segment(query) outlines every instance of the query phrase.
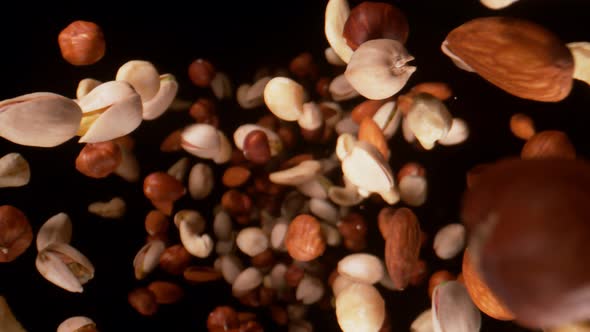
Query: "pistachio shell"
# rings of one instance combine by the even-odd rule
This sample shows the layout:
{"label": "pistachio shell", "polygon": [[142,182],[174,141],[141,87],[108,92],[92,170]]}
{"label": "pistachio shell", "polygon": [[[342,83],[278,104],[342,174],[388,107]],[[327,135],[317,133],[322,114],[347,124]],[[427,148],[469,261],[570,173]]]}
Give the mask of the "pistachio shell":
{"label": "pistachio shell", "polygon": [[441,101],[429,94],[420,94],[414,97],[414,102],[407,115],[406,119],[409,128],[423,147],[428,150],[432,149],[437,141],[447,136],[452,124],[452,117],[445,106]]}
{"label": "pistachio shell", "polygon": [[507,7],[514,3],[518,1],[519,0],[480,0],[480,2],[488,8],[497,10],[500,9]]}
{"label": "pistachio shell", "polygon": [[481,315],[479,311],[473,303],[465,287],[460,282],[454,281],[449,281],[438,285],[434,290],[432,296],[432,319],[435,332],[476,332],[480,330],[481,324]]}
{"label": "pistachio shell", "polygon": [[143,107],[142,116],[144,120],[154,120],[160,116],[169,108],[177,94],[178,88],[178,84],[174,76],[170,74],[165,74],[160,77],[160,82],[159,89],[155,96],[147,101],[143,101]]}
{"label": "pistachio shell", "polygon": [[207,234],[200,235],[197,229],[194,228],[194,224],[186,221],[182,221],[179,225],[179,229],[180,237],[182,243],[186,250],[192,255],[201,258],[205,258],[209,256],[212,251],[214,247],[213,239]]}
{"label": "pistachio shell", "polygon": [[360,95],[358,91],[351,85],[349,81],[345,76],[345,74],[340,74],[331,81],[329,85],[329,91],[331,95],[333,100],[338,101],[343,101],[352,99]]}
{"label": "pistachio shell", "polygon": [[347,0],[330,0],[326,6],[325,17],[325,35],[331,47],[341,60],[348,63],[353,53],[353,51],[348,45],[343,35],[344,27],[350,13],[350,9]]}
{"label": "pistachio shell", "polygon": [[390,139],[396,133],[401,121],[402,113],[397,110],[395,101],[390,101],[383,104],[377,111],[374,115],[373,119],[377,125],[381,128],[386,139]]}
{"label": "pistachio shell", "polygon": [[108,81],[97,86],[86,95],[78,100],[78,104],[84,114],[102,110],[132,95],[136,95],[137,94],[129,83],[121,81]]}
{"label": "pistachio shell", "polygon": [[51,217],[42,225],[37,234],[36,244],[38,252],[47,247],[50,243],[59,242],[69,244],[72,234],[72,224],[69,216],[65,213],[61,212]]}
{"label": "pistachio shell", "polygon": [[28,184],[31,174],[29,164],[20,153],[9,153],[0,158],[0,188],[9,187],[19,187]]}
{"label": "pistachio shell", "polygon": [[43,92],[29,94],[0,102],[0,136],[17,144],[41,147],[52,147],[61,144],[75,136],[82,118],[82,112],[79,106],[73,101],[65,97],[56,94]]}
{"label": "pistachio shell", "polygon": [[35,264],[39,272],[45,279],[62,288],[71,292],[83,292],[83,285],[94,277],[94,267],[86,257],[74,248],[64,243],[54,242],[45,247],[37,256]]}
{"label": "pistachio shell", "polygon": [[370,99],[379,100],[389,98],[401,90],[405,85],[412,74],[417,68],[406,63],[414,59],[399,41],[388,39],[374,39],[361,44],[354,53],[349,62],[345,74],[346,78],[353,88],[366,98]]}
{"label": "pistachio shell", "polygon": [[394,185],[394,180],[393,175],[388,163],[384,159],[377,149],[368,143],[362,141],[358,141],[348,156],[342,162],[342,170],[347,179],[356,186],[369,192],[373,192],[378,193],[390,191]]}
{"label": "pistachio shell", "polygon": [[573,56],[574,60],[574,72],[573,77],[578,80],[584,81],[585,83],[590,84],[590,42],[574,42],[566,44],[571,52]]}
{"label": "pistachio shell", "polygon": [[286,77],[275,77],[267,83],[264,89],[264,100],[269,110],[279,118],[286,121],[297,121],[303,111],[303,106],[305,95],[303,87],[298,83]]}
{"label": "pistachio shell", "polygon": [[211,125],[207,124],[193,124],[184,129],[181,134],[181,145],[183,149],[189,153],[201,158],[211,159],[218,155],[221,144],[217,129]]}
{"label": "pistachio shell", "polygon": [[273,131],[261,126],[252,124],[245,124],[238,127],[234,133],[233,137],[234,143],[238,149],[243,150],[244,143],[245,139],[250,132],[254,130],[261,130],[266,134],[271,152],[271,155],[274,156],[282,151],[282,142],[279,136]]}
{"label": "pistachio shell", "polygon": [[249,267],[241,272],[234,281],[232,285],[232,292],[234,296],[238,297],[242,296],[246,294],[251,290],[257,287],[262,283],[263,277],[262,273],[258,269],[254,267]]}
{"label": "pistachio shell", "polygon": [[120,218],[125,214],[126,208],[126,203],[121,197],[115,197],[110,200],[106,202],[95,202],[91,203],[88,207],[88,212],[95,214],[104,218],[109,218],[116,219]]}
{"label": "pistachio shell", "polygon": [[192,198],[196,200],[205,198],[210,194],[213,188],[214,184],[213,172],[212,168],[208,165],[203,163],[196,163],[191,169],[189,174],[188,185],[189,193]]}
{"label": "pistachio shell", "polygon": [[134,259],[133,263],[135,274],[136,279],[140,280],[144,278],[150,273],[157,267],[159,263],[160,257],[165,250],[165,245],[163,241],[158,240],[154,240],[147,243],[139,250]]}
{"label": "pistachio shell", "polygon": [[27,332],[22,326],[16,319],[4,297],[0,295],[0,331],[7,332]]}
{"label": "pistachio shell", "polygon": [[140,96],[143,103],[147,102],[155,96],[160,88],[160,78],[157,70],[153,64],[147,61],[137,60],[131,60],[120,67],[116,75],[116,81],[126,81],[131,85]]}
{"label": "pistachio shell", "polygon": [[232,146],[226,135],[222,131],[218,130],[217,132],[220,140],[220,145],[219,150],[216,156],[213,157],[213,161],[217,164],[222,164],[226,163],[231,160],[232,150]]}

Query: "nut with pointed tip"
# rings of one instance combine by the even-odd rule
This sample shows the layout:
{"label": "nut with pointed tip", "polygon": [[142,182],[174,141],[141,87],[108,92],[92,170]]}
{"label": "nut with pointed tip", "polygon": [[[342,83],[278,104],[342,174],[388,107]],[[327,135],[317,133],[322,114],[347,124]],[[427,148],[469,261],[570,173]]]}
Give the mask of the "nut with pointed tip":
{"label": "nut with pointed tip", "polygon": [[147,287],[155,296],[156,303],[161,304],[172,304],[178,302],[184,296],[184,292],[183,288],[176,284],[171,282],[163,281],[152,281]]}
{"label": "nut with pointed tip", "polygon": [[57,332],[98,332],[95,322],[91,319],[87,317],[81,316],[74,316],[76,317],[71,317],[63,321],[57,328]]}
{"label": "nut with pointed tip", "polygon": [[143,279],[157,267],[160,261],[160,259],[165,249],[165,243],[159,240],[155,240],[147,243],[139,250],[134,259],[133,263],[135,275],[136,279],[139,280]]}
{"label": "nut with pointed tip", "polygon": [[216,128],[210,124],[198,123],[186,127],[181,134],[181,147],[187,152],[200,158],[211,159],[215,158],[219,153],[221,145],[221,141]]}
{"label": "nut with pointed tip", "polygon": [[94,268],[90,261],[82,254],[77,250],[69,245],[64,243],[55,242],[50,244],[38,253],[35,264],[39,272],[45,279],[62,288],[71,292],[83,292],[83,286],[94,277]]}
{"label": "nut with pointed tip", "polygon": [[27,161],[20,153],[9,153],[0,158],[0,188],[11,187],[20,187],[28,184],[31,174],[29,163]]}
{"label": "nut with pointed tip", "polygon": [[381,154],[385,160],[389,160],[390,153],[388,145],[385,137],[381,129],[373,119],[372,117],[366,117],[361,120],[359,127],[358,136],[358,140],[367,142],[374,146]]}
{"label": "nut with pointed tip", "polygon": [[353,281],[368,284],[374,284],[380,281],[384,275],[384,269],[383,264],[379,258],[373,255],[364,253],[357,253],[348,255],[341,259],[338,263],[338,273],[352,280]]}
{"label": "nut with pointed tip", "polygon": [[70,99],[53,93],[32,93],[9,99],[4,100],[0,102],[0,136],[16,144],[40,147],[53,147],[63,143],[75,136],[82,118],[82,111],[78,105]]}
{"label": "nut with pointed tip", "polygon": [[449,224],[440,229],[435,235],[433,247],[437,256],[442,259],[452,259],[464,248],[466,241],[466,232],[465,227],[461,224],[455,223],[453,224]]}
{"label": "nut with pointed tip", "polygon": [[270,173],[269,176],[270,181],[276,184],[286,185],[290,185],[294,186],[299,185],[311,180],[321,172],[321,163],[316,160],[305,160],[297,165],[287,169]]}
{"label": "nut with pointed tip", "polygon": [[79,66],[91,65],[99,61],[105,54],[106,45],[102,29],[96,23],[82,20],[78,20],[71,23],[59,33],[58,40],[60,50],[63,58],[72,65]]}
{"label": "nut with pointed tip", "polygon": [[240,297],[247,294],[247,293],[256,288],[262,283],[263,276],[261,272],[257,268],[253,267],[249,267],[241,272],[234,281],[232,285],[232,294],[236,297]]}
{"label": "nut with pointed tip", "polygon": [[92,78],[85,78],[80,81],[77,88],[76,93],[76,97],[78,100],[85,96],[86,95],[91,91],[98,86],[104,82],[102,82]]}
{"label": "nut with pointed tip", "polygon": [[275,77],[267,83],[264,89],[264,101],[271,112],[279,118],[286,121],[296,121],[301,115],[303,111],[303,105],[305,96],[305,92],[302,86],[298,83],[286,77]]}
{"label": "nut with pointed tip", "polygon": [[350,47],[355,50],[366,41],[376,39],[390,39],[397,40],[404,45],[408,37],[409,27],[406,17],[398,8],[390,4],[385,3],[365,1],[361,3],[352,9],[343,29],[343,35]]}
{"label": "nut with pointed tip", "polygon": [[271,157],[271,152],[270,147],[269,140],[267,136],[264,131],[260,130],[251,130],[245,137],[243,143],[243,149],[244,157],[248,160],[256,164],[262,165],[270,161]]}
{"label": "nut with pointed tip", "polygon": [[51,217],[42,225],[37,234],[36,245],[38,251],[42,250],[50,244],[56,242],[70,244],[72,233],[72,224],[69,216],[65,213],[61,212]]}
{"label": "nut with pointed tip", "polygon": [[313,304],[319,301],[323,296],[325,291],[324,286],[321,280],[315,277],[305,275],[299,283],[297,287],[295,296],[297,300],[302,302],[303,304],[308,305]]}
{"label": "nut with pointed tip", "polygon": [[19,256],[25,252],[32,242],[33,235],[31,226],[25,214],[17,208],[10,205],[0,206],[0,262],[10,262],[14,260]]}
{"label": "nut with pointed tip", "polygon": [[462,119],[458,118],[453,118],[450,127],[446,136],[438,140],[438,143],[445,146],[457,145],[462,143],[468,139],[470,133],[468,124]]}
{"label": "nut with pointed tip", "polygon": [[418,263],[421,244],[421,233],[419,223],[417,217],[410,209],[404,208],[400,208],[391,214],[388,229],[388,233],[385,239],[385,263],[389,274],[394,284],[397,289],[404,289],[408,284],[412,275],[415,264]]}
{"label": "nut with pointed tip", "polygon": [[353,88],[366,98],[378,100],[389,98],[401,90],[405,85],[412,74],[417,68],[406,63],[414,59],[406,50],[400,42],[388,39],[376,39],[365,42],[356,50],[347,66],[345,73],[346,78]]}
{"label": "nut with pointed tip", "polygon": [[567,135],[567,134],[561,131],[553,130],[546,130],[535,134],[526,142],[521,151],[521,159],[576,159],[576,152],[574,147]]}

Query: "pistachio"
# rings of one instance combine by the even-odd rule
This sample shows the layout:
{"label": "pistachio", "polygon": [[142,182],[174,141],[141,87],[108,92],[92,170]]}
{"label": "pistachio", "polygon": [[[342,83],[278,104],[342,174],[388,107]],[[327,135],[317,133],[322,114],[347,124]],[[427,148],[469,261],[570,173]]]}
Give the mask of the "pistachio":
{"label": "pistachio", "polygon": [[222,72],[217,72],[213,78],[210,83],[211,90],[218,99],[224,99],[231,98],[233,93],[232,90],[232,86],[228,75]]}
{"label": "pistachio", "polygon": [[0,295],[0,330],[6,332],[27,332],[22,326],[16,319],[13,313],[4,297]]}
{"label": "pistachio", "polygon": [[0,136],[17,144],[41,147],[52,147],[63,143],[75,136],[82,118],[82,110],[75,102],[65,97],[56,94],[43,92],[29,94],[6,100],[0,102]]}
{"label": "pistachio", "polygon": [[159,117],[170,107],[176,96],[178,89],[178,84],[174,76],[170,74],[160,75],[159,90],[155,96],[143,104],[142,116],[144,120],[153,120]]}
{"label": "pistachio", "polygon": [[187,152],[198,157],[208,159],[212,159],[217,156],[220,150],[221,141],[216,128],[208,124],[193,124],[184,129],[181,134],[181,147]]}
{"label": "pistachio", "polygon": [[376,123],[383,133],[386,140],[389,140],[397,131],[399,127],[402,117],[402,113],[396,107],[397,104],[393,101],[387,101],[377,109],[376,113],[372,117],[373,121]]}
{"label": "pistachio", "polygon": [[57,332],[97,332],[96,326],[95,322],[91,319],[87,317],[81,316],[74,316],[76,317],[71,317],[63,321],[57,328]]}
{"label": "pistachio", "polygon": [[213,172],[212,168],[208,165],[203,163],[196,163],[191,169],[189,174],[188,185],[189,193],[192,198],[196,200],[203,199],[209,195],[213,189],[214,183]]}
{"label": "pistachio", "polygon": [[116,76],[116,81],[125,81],[129,83],[140,96],[143,104],[156,96],[160,87],[160,80],[158,72],[154,65],[148,61],[136,60],[131,60],[122,65],[118,70]]}
{"label": "pistachio", "polygon": [[313,198],[309,202],[309,208],[312,213],[319,218],[333,224],[336,224],[340,218],[339,210],[336,207],[326,200]]}
{"label": "pistachio", "polygon": [[36,244],[38,252],[42,250],[50,244],[56,242],[70,244],[72,233],[72,224],[69,216],[65,213],[61,212],[51,217],[42,225],[37,234]]}
{"label": "pistachio", "polygon": [[481,326],[481,315],[479,311],[472,302],[468,293],[464,286],[460,283],[456,281],[448,281],[437,286],[434,290],[432,296],[432,319],[435,332],[466,331],[479,331]]}
{"label": "pistachio", "polygon": [[358,47],[352,56],[347,66],[345,73],[346,78],[353,88],[366,98],[378,100],[389,98],[401,90],[405,85],[412,74],[417,68],[406,63],[414,59],[406,50],[402,44],[396,40],[386,39],[376,39],[367,41]]}
{"label": "pistachio", "polygon": [[331,96],[334,101],[343,101],[352,99],[357,97],[361,94],[354,88],[345,76],[345,74],[340,74],[331,81],[329,85],[329,91]]}
{"label": "pistachio", "polygon": [[92,78],[85,78],[80,81],[77,88],[76,93],[76,98],[79,100],[85,96],[91,91],[98,86],[104,82],[102,82]]}
{"label": "pistachio", "polygon": [[136,255],[134,259],[133,263],[135,274],[136,279],[140,280],[144,278],[156,268],[160,262],[160,258],[166,248],[164,242],[158,240],[147,242]]}
{"label": "pistachio", "polygon": [[423,147],[428,150],[432,149],[437,141],[446,137],[448,134],[452,124],[452,118],[445,105],[438,99],[428,94],[422,93],[414,97],[414,102],[407,115],[406,120],[409,128]]}
{"label": "pistachio", "polygon": [[107,202],[97,202],[91,203],[88,207],[88,212],[95,214],[104,218],[115,219],[122,218],[126,211],[126,204],[124,200],[120,197],[115,197]]}
{"label": "pistachio", "polygon": [[35,264],[39,272],[45,279],[62,288],[71,292],[83,292],[83,286],[94,277],[94,267],[88,259],[76,249],[65,243],[53,242],[38,253]]}
{"label": "pistachio", "polygon": [[9,187],[18,187],[23,186],[29,183],[31,173],[29,165],[26,159],[19,153],[9,153],[0,158],[0,188]]}
{"label": "pistachio", "polygon": [[350,9],[347,0],[330,0],[326,6],[325,17],[325,24],[324,28],[326,37],[331,47],[341,60],[348,64],[354,51],[349,47],[343,34],[345,24],[350,14]]}
{"label": "pistachio", "polygon": [[142,118],[142,109],[141,98],[128,83],[121,81],[109,81],[98,86],[77,102],[83,113],[77,135],[81,136],[79,142],[84,143],[94,143],[101,142],[117,138],[128,134],[137,128],[141,124]]}

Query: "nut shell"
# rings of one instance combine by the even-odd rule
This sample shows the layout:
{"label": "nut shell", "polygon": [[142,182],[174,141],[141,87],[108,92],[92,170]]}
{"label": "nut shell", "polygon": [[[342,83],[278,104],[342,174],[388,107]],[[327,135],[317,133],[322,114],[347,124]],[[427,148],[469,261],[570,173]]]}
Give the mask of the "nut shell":
{"label": "nut shell", "polygon": [[285,238],[285,244],[290,256],[299,261],[310,261],[322,255],[326,246],[325,240],[323,237],[320,222],[313,216],[306,214],[301,214],[294,219],[289,226]]}
{"label": "nut shell", "polygon": [[33,237],[32,229],[28,220],[22,211],[10,205],[0,206],[0,262],[10,262],[14,260],[23,253],[31,244]]}
{"label": "nut shell", "polygon": [[487,17],[472,20],[451,31],[443,43],[443,47],[488,81],[507,92],[519,97],[539,101],[556,102],[566,98],[572,89],[574,66],[573,57],[570,51],[560,39],[550,31],[539,25],[525,20],[505,17]]}
{"label": "nut shell", "polygon": [[106,45],[103,33],[100,27],[96,23],[79,20],[73,22],[61,31],[58,37],[58,41],[61,53],[64,59],[73,65],[80,66],[93,64],[99,61],[105,54]]}

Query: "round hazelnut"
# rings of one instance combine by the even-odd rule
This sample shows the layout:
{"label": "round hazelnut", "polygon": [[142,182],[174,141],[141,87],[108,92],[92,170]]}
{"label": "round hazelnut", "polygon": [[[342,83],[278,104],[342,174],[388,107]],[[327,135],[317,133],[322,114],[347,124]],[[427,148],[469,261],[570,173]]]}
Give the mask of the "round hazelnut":
{"label": "round hazelnut", "polygon": [[535,130],[534,123],[531,117],[522,113],[517,113],[511,116],[509,125],[511,131],[515,136],[524,140],[528,140],[535,134]]}
{"label": "round hazelnut", "polygon": [[185,194],[186,190],[180,181],[179,181],[174,177],[164,172],[155,172],[150,174],[144,179],[143,190],[146,197],[153,201],[176,201]]}
{"label": "round hazelnut", "polygon": [[244,140],[243,146],[243,150],[245,158],[250,161],[256,164],[265,164],[270,160],[271,156],[271,152],[267,135],[261,130],[253,130],[247,134]]}
{"label": "round hazelnut", "polygon": [[408,37],[409,27],[406,17],[399,9],[390,4],[365,1],[358,5],[352,9],[344,26],[343,35],[348,45],[355,51],[360,45],[369,40],[378,39],[391,39],[396,40],[403,44],[405,43]]}
{"label": "round hazelnut", "polygon": [[145,226],[146,232],[150,235],[155,235],[165,233],[167,232],[170,223],[167,216],[159,210],[152,210],[146,215],[145,222]]}
{"label": "round hazelnut", "polygon": [[215,102],[208,98],[199,98],[196,102],[192,104],[189,110],[189,115],[194,118],[197,123],[209,124],[217,128],[219,127],[219,118],[217,115]]}
{"label": "round hazelnut", "polygon": [[207,321],[207,328],[211,331],[218,329],[222,331],[229,331],[227,330],[238,328],[240,324],[237,312],[232,308],[228,306],[217,306],[209,315]]}
{"label": "round hazelnut", "polygon": [[72,65],[80,66],[93,64],[97,62],[104,56],[106,46],[102,30],[98,25],[92,22],[79,20],[73,22],[60,32],[58,39],[60,50],[63,58]]}
{"label": "round hazelnut", "polygon": [[28,220],[22,211],[10,205],[0,206],[0,262],[10,262],[14,260],[23,253],[24,253],[31,243],[33,238],[32,228]]}
{"label": "round hazelnut", "polygon": [[75,164],[76,169],[84,175],[94,178],[103,178],[115,171],[121,162],[122,158],[122,153],[119,145],[111,141],[105,141],[107,142],[95,143],[87,143],[81,151],[76,159]]}
{"label": "round hazelnut", "polygon": [[149,316],[153,315],[157,312],[158,308],[158,304],[156,301],[156,297],[153,292],[146,288],[138,288],[128,293],[128,301],[131,306],[140,314],[145,316]]}
{"label": "round hazelnut", "polygon": [[431,275],[431,276],[428,283],[428,294],[430,298],[432,298],[432,294],[435,288],[440,284],[448,281],[455,280],[456,278],[453,274],[446,270],[440,270],[435,272]]}
{"label": "round hazelnut", "polygon": [[576,152],[574,147],[565,133],[560,131],[552,130],[546,130],[538,133],[532,136],[525,144],[522,149],[521,154],[521,159],[549,159],[553,158],[566,159],[576,159]]}
{"label": "round hazelnut", "polygon": [[289,225],[285,239],[285,245],[290,256],[295,259],[301,261],[310,261],[322,255],[325,250],[326,245],[321,228],[320,222],[314,217],[308,214],[302,214],[295,217]]}
{"label": "round hazelnut", "polygon": [[184,270],[188,267],[192,259],[192,255],[186,250],[182,244],[176,244],[165,249],[163,253],[161,254],[159,262],[159,267],[164,271],[170,274],[174,275],[178,275],[182,274]]}
{"label": "round hazelnut", "polygon": [[215,76],[216,72],[215,68],[209,61],[202,59],[196,59],[189,65],[188,72],[189,77],[192,83],[196,86],[204,88],[208,87]]}
{"label": "round hazelnut", "polygon": [[231,189],[224,193],[221,199],[221,203],[222,207],[232,215],[244,215],[249,214],[252,207],[252,202],[249,196],[240,192],[239,190]]}

